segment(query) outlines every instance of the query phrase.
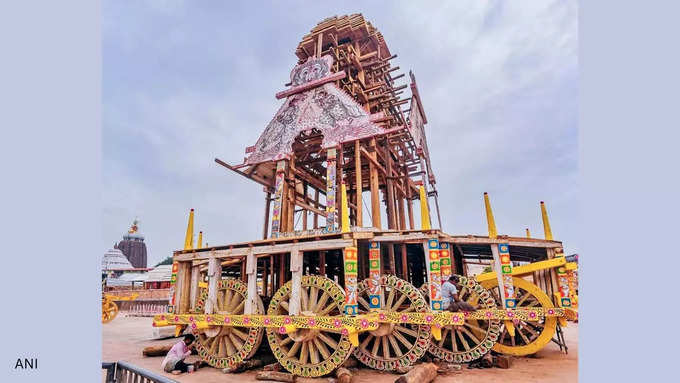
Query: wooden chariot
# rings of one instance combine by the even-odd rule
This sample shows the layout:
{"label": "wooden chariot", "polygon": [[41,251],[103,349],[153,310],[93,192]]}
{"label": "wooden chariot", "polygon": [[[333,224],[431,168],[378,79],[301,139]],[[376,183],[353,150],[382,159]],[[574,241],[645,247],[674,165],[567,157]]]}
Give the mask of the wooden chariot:
{"label": "wooden chariot", "polygon": [[[273,354],[285,369],[299,376],[314,377],[329,374],[351,355],[370,368],[393,371],[411,365],[427,353],[446,361],[461,363],[473,361],[492,350],[513,355],[533,354],[551,341],[566,318],[575,318],[569,287],[567,263],[560,242],[552,239],[545,206],[541,203],[546,239],[508,237],[497,234],[488,196],[484,194],[489,228],[489,236],[450,235],[442,231],[435,177],[430,162],[424,126],[427,122],[414,75],[410,72],[410,97],[401,99],[406,86],[395,84],[403,75],[389,62],[397,56],[390,52],[380,32],[358,14],[326,19],[304,36],[296,51],[298,60],[286,89],[275,96],[285,101],[254,146],[248,147],[243,163],[233,166],[217,158],[215,162],[263,186],[265,195],[263,239],[210,247],[193,246],[193,208],[190,214],[184,250],[175,251],[169,313],[154,316],[154,326],[188,327],[197,334],[199,355],[212,367],[234,367],[253,356],[265,337]],[[442,309],[441,280],[455,274],[460,298],[477,308],[472,312],[449,312]],[[482,262],[492,263],[494,271],[469,277],[468,266]],[[434,204],[437,228],[432,227],[430,203]]]}

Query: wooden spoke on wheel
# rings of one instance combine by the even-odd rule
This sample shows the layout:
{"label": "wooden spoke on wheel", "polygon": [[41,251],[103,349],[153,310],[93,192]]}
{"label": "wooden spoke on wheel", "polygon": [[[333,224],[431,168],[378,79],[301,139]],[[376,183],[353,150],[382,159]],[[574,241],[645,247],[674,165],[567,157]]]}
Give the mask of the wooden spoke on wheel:
{"label": "wooden spoke on wheel", "polygon": [[[285,369],[296,375],[307,377],[316,377],[325,375],[330,373],[342,364],[350,354],[352,348],[347,335],[343,335],[340,329],[313,328],[311,329],[301,328],[289,334],[281,333],[277,328],[267,328],[267,337],[274,356]],[[301,310],[299,315],[311,317],[336,316],[341,317],[344,304],[344,292],[332,279],[320,276],[303,276],[301,280],[300,296],[301,300]],[[290,294],[293,283],[289,281],[275,293],[271,300],[267,313],[269,315],[288,315]]]}
{"label": "wooden spoke on wheel", "polygon": [[[196,346],[200,357],[211,366],[218,368],[234,366],[253,356],[261,343],[264,329],[260,327],[215,326],[209,331],[198,331]],[[232,278],[227,278],[219,281],[215,308],[213,313],[231,315],[243,315],[247,292],[247,286],[240,280]],[[205,313],[205,304],[208,293],[206,288],[202,290],[196,309],[200,313]],[[261,299],[257,296],[256,313],[264,313],[264,308]]]}
{"label": "wooden spoke on wheel", "polygon": [[[489,352],[496,341],[500,332],[500,324],[498,320],[476,320],[466,319],[463,326],[445,326],[442,330],[442,337],[440,341],[431,343],[428,351],[435,356],[446,361],[458,363],[469,362],[479,358]],[[481,309],[486,308],[495,308],[495,304],[490,299],[490,292],[486,290],[473,279],[457,276],[459,278],[456,284],[458,295],[461,300]],[[427,285],[423,285],[420,291],[427,295]]]}
{"label": "wooden spoke on wheel", "polygon": [[[426,351],[430,341],[431,334],[428,326],[409,324],[382,323],[376,330],[366,332],[359,334],[359,346],[355,349],[354,354],[357,359],[369,367],[382,370],[394,370],[398,367],[407,367],[422,357]],[[394,312],[427,312],[427,305],[424,297],[415,287],[406,281],[390,275],[381,276],[380,283],[381,292],[385,297],[385,304],[382,310]],[[357,290],[360,315],[369,311],[368,300],[370,281],[365,279],[358,286]]]}
{"label": "wooden spoke on wheel", "polygon": [[[494,351],[510,355],[520,356],[532,354],[538,351],[550,342],[556,330],[557,320],[555,317],[544,317],[537,321],[526,321],[520,320],[515,326],[515,335],[511,336],[503,324],[503,329],[498,342],[493,348]],[[542,308],[546,310],[549,308],[554,307],[551,300],[548,295],[537,286],[530,282],[518,277],[513,277],[513,283],[517,299],[517,308]],[[496,279],[483,282],[484,287],[490,290],[496,301],[500,302],[497,291],[498,282]]]}

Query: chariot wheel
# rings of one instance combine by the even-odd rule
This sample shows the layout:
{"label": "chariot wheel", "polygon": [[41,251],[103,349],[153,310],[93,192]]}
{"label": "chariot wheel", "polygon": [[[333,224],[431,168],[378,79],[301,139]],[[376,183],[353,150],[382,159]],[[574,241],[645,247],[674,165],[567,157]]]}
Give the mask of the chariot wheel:
{"label": "chariot wheel", "polygon": [[117,316],[119,309],[116,303],[112,301],[107,299],[102,299],[102,323],[107,323],[113,320]]}
{"label": "chariot wheel", "polygon": [[[494,345],[493,350],[500,353],[517,356],[529,355],[535,353],[547,345],[552,338],[556,330],[557,321],[557,317],[544,317],[537,321],[526,321],[520,320],[514,324],[515,330],[515,337],[511,336],[503,324],[501,324],[501,332],[497,343]],[[513,284],[517,299],[517,308],[539,308],[548,309],[554,307],[553,303],[547,294],[534,284],[521,278],[513,277]],[[482,282],[484,287],[490,290],[498,304],[500,305],[500,300],[498,296],[498,283],[496,279]]]}
{"label": "chariot wheel", "polygon": [[[432,340],[428,351],[434,356],[448,362],[461,363],[467,363],[477,359],[489,352],[497,341],[501,330],[500,321],[495,319],[491,320],[474,320],[466,318],[463,326],[444,326],[441,331],[441,340]],[[496,309],[496,303],[490,292],[472,278],[457,276],[459,281],[455,284],[458,290],[458,295],[460,299],[479,309]],[[426,296],[428,288],[426,283],[421,288]]]}
{"label": "chariot wheel", "polygon": [[[197,331],[196,347],[200,358],[213,367],[219,368],[234,367],[243,361],[253,356],[261,343],[264,330],[260,327],[213,326],[207,329]],[[218,281],[217,298],[214,307],[214,314],[221,314],[242,315],[244,311],[247,294],[247,285],[238,279],[226,278]],[[207,289],[202,289],[196,307],[197,313],[205,313],[205,304],[208,298]],[[259,295],[257,299],[256,310],[253,314],[264,314],[264,308]]]}
{"label": "chariot wheel", "polygon": [[[330,373],[345,362],[352,350],[348,335],[342,332],[341,327],[337,329],[330,327],[328,328],[300,329],[288,334],[284,331],[274,328],[266,328],[267,336],[271,350],[281,365],[292,374],[305,377],[316,377],[325,375]],[[300,289],[301,305],[299,315],[312,317],[336,316],[340,319],[343,315],[343,310],[345,299],[344,291],[331,279],[321,276],[302,276]],[[292,281],[289,281],[277,291],[272,298],[267,311],[267,315],[288,315]]]}
{"label": "chariot wheel", "polygon": [[[376,330],[360,333],[359,338],[359,346],[354,351],[354,356],[365,365],[374,369],[392,371],[400,367],[406,367],[412,365],[423,356],[428,349],[431,337],[430,326],[424,325],[409,324],[381,323]],[[385,297],[382,307],[384,311],[403,313],[410,312],[428,312],[427,302],[419,290],[410,283],[393,275],[382,275],[379,281],[381,296]],[[371,279],[365,279],[358,286],[358,293],[359,313],[364,314],[370,312],[369,301],[369,289],[371,285]]]}

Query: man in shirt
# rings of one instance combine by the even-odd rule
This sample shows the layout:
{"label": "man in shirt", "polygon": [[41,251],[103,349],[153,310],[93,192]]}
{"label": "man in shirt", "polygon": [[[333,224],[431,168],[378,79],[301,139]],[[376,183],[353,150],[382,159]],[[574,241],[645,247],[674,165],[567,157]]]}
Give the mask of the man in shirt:
{"label": "man in shirt", "polygon": [[441,290],[443,302],[444,309],[452,312],[465,311],[475,311],[474,307],[468,303],[460,300],[458,295],[458,291],[455,285],[458,281],[457,276],[450,276],[445,279]]}
{"label": "man in shirt", "polygon": [[[161,364],[162,369],[166,372],[171,372],[174,374],[179,374],[183,372],[187,372],[189,364],[185,363],[183,360],[191,354],[192,343],[194,342],[195,336],[191,334],[187,334],[182,341],[175,344],[170,350]],[[198,367],[195,363],[194,368]]]}

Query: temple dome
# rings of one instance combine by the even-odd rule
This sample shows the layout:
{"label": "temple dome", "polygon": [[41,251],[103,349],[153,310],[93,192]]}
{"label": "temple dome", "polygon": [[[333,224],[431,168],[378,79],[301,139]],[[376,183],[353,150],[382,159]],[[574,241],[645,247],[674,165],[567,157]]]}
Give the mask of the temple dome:
{"label": "temple dome", "polygon": [[102,261],[102,271],[115,270],[128,269],[132,269],[133,266],[121,250],[113,248],[107,251],[104,255]]}

